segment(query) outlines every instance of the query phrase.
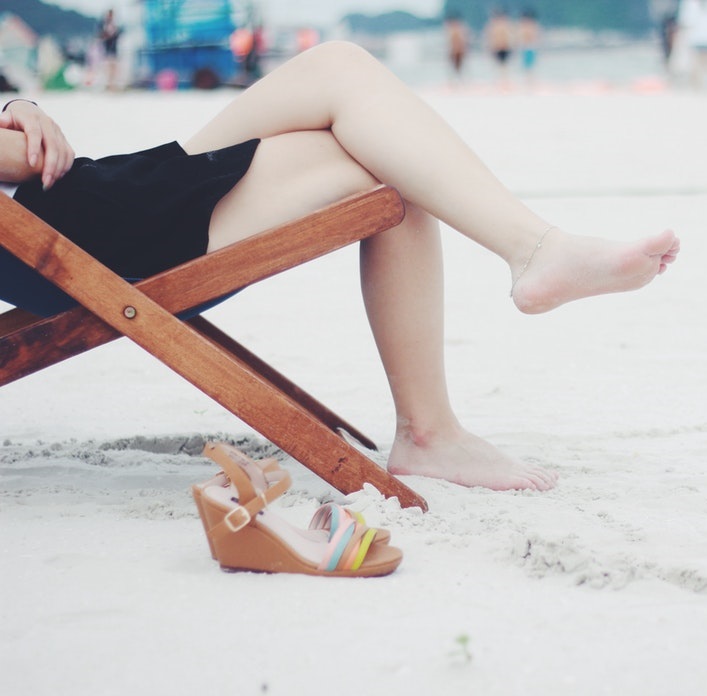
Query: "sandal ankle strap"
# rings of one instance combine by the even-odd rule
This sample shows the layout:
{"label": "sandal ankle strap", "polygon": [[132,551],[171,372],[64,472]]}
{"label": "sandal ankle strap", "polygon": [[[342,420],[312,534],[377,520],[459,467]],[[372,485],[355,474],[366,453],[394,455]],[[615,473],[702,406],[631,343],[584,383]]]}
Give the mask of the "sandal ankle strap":
{"label": "sandal ankle strap", "polygon": [[[271,502],[284,494],[291,487],[291,478],[288,472],[281,469],[274,459],[265,460],[265,466],[261,466],[236,448],[224,443],[208,442],[203,453],[221,466],[224,472],[235,488],[238,496],[235,506],[225,514],[223,520],[212,527],[207,534],[215,542],[221,537],[236,533],[245,527]],[[259,484],[268,486],[263,490],[252,479],[257,478]]]}
{"label": "sandal ankle strap", "polygon": [[242,505],[248,504],[253,499],[265,494],[269,503],[288,490],[291,485],[291,479],[288,472],[281,469],[276,459],[270,458],[260,461],[254,460],[230,444],[219,442],[208,442],[204,449],[203,454],[219,465],[238,490],[238,498]]}

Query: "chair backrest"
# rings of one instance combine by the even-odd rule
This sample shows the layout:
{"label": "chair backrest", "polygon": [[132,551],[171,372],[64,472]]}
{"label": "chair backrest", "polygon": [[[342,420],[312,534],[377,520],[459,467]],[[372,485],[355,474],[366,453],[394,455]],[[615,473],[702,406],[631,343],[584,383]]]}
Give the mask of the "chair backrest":
{"label": "chair backrest", "polygon": [[[396,190],[379,185],[373,190],[357,194],[305,217],[266,231],[210,254],[188,262],[145,281],[150,286],[162,286],[168,290],[180,286],[180,292],[171,296],[181,306],[169,308],[182,318],[200,313],[250,284],[332,251],[398,224],[405,215],[403,202]],[[25,210],[20,203],[0,194],[0,299],[36,315],[48,317],[75,307],[77,302],[6,249],[3,228],[7,224],[8,234],[14,229],[15,240],[25,252],[36,247],[34,238],[26,238],[26,244],[19,235],[34,235],[33,226],[47,226]],[[55,252],[54,232],[45,239],[44,251],[36,257],[38,261]],[[82,285],[82,279],[74,277],[71,284]],[[161,282],[165,275],[173,276],[169,282]],[[133,284],[142,279],[124,278]],[[149,293],[161,305],[160,296]],[[66,250],[67,239],[61,246]]]}

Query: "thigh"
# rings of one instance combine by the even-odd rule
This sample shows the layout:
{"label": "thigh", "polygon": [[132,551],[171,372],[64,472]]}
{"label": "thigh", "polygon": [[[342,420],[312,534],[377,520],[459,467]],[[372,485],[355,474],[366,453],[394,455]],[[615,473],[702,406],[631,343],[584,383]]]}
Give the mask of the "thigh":
{"label": "thigh", "polygon": [[309,213],[348,195],[368,189],[378,183],[372,175],[345,152],[329,130],[292,132],[264,139],[258,147],[248,172],[228,194],[218,203],[211,218],[208,251],[213,251],[234,242]]}

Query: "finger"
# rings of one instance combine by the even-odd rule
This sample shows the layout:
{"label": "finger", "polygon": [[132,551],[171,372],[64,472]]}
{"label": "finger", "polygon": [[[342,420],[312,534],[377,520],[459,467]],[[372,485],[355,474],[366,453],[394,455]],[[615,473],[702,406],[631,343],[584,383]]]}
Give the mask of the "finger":
{"label": "finger", "polygon": [[44,159],[42,174],[42,182],[45,189],[50,187],[54,182],[56,178],[57,167],[60,157],[60,153],[57,146],[56,137],[53,131],[53,123],[42,123],[42,130],[43,136],[42,140]]}
{"label": "finger", "polygon": [[58,124],[52,121],[52,132],[56,145],[58,156],[56,170],[56,176],[61,177],[69,170],[73,163],[75,154]]}
{"label": "finger", "polygon": [[38,123],[31,123],[23,126],[24,132],[27,139],[27,159],[30,166],[32,167],[36,166],[42,147],[42,130]]}
{"label": "finger", "polygon": [[43,185],[47,188],[54,184],[56,180],[62,177],[70,168],[74,159],[74,153],[72,149],[69,145],[60,129],[53,121],[49,127],[45,129],[44,147],[45,151],[45,161],[42,176]]}
{"label": "finger", "polygon": [[62,145],[61,151],[62,153],[61,165],[58,172],[59,177],[67,173],[73,164],[75,157],[74,151],[60,130],[59,133],[61,139]]}
{"label": "finger", "polygon": [[44,164],[42,174],[42,182],[45,189],[49,188],[55,181],[58,177],[57,173],[59,158],[59,152],[54,144],[45,145],[44,156]]}

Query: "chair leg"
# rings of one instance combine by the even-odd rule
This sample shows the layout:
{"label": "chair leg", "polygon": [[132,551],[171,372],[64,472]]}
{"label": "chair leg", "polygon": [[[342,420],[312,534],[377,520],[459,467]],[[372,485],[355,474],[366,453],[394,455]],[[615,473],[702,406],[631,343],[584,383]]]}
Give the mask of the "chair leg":
{"label": "chair leg", "polygon": [[[427,511],[427,504],[424,499],[354,447],[323,423],[289,395],[279,390],[277,386],[265,380],[245,362],[233,355],[228,355],[229,371],[218,380],[208,379],[209,385],[193,383],[208,394],[210,385],[219,381],[221,394],[212,397],[288,454],[343,493],[352,493],[362,488],[364,483],[370,483],[387,497],[397,497],[403,507],[417,507]],[[226,357],[226,350],[211,344]],[[161,358],[168,365],[169,360]]]}
{"label": "chair leg", "polygon": [[247,364],[276,388],[290,397],[302,407],[327,426],[333,431],[343,430],[365,447],[374,451],[378,450],[376,444],[364,434],[331,410],[285,376],[217,327],[201,316],[191,318],[187,322],[196,330]]}

